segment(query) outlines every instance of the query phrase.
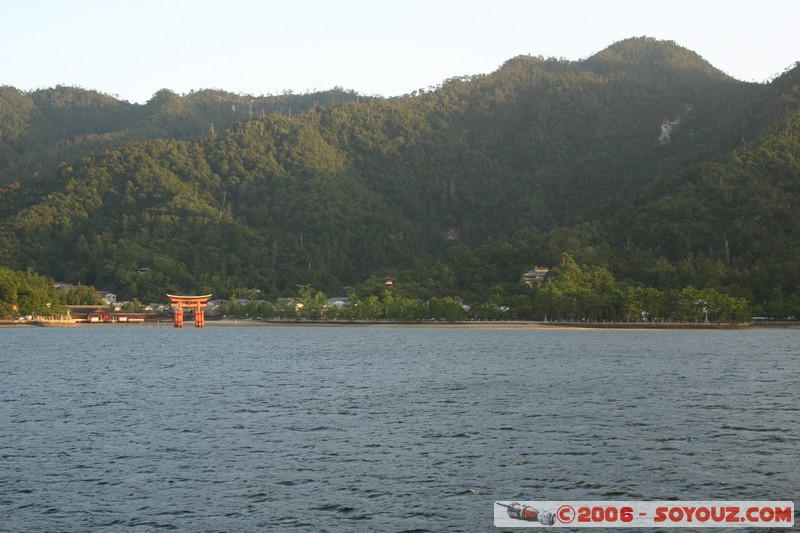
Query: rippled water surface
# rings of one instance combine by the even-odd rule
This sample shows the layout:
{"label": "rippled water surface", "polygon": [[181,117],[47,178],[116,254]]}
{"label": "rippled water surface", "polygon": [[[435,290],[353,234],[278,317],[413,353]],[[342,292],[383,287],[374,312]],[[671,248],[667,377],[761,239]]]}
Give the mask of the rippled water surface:
{"label": "rippled water surface", "polygon": [[0,329],[0,531],[88,531],[177,529],[187,531],[492,531],[494,500],[611,500],[722,499],[800,500],[800,330],[694,331],[583,331],[325,327],[184,328],[134,326]]}

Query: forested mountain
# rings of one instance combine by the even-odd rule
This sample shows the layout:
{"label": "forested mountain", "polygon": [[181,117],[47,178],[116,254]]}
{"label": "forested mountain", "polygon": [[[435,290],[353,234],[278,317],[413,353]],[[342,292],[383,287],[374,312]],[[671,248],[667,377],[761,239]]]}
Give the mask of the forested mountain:
{"label": "forested mountain", "polygon": [[525,290],[519,276],[536,264],[556,266],[567,251],[579,262],[608,269],[621,283],[668,289],[694,285],[749,299],[757,313],[800,315],[800,69],[796,66],[768,84],[742,83],[721,73],[696,54],[670,42],[639,38],[620,42],[581,62],[523,56],[511,59],[492,74],[446,80],[441,85],[396,98],[365,98],[348,91],[256,98],[206,90],[182,97],[163,90],[142,107],[94,92],[62,87],[26,93],[7,87],[0,89],[0,175],[6,184],[0,191],[0,264],[156,301],[165,291],[212,292],[225,298],[243,287],[278,296],[305,284],[336,294],[371,277],[394,276],[397,286],[416,296],[457,295],[466,300],[513,295]]}
{"label": "forested mountain", "polygon": [[109,149],[129,141],[163,138],[194,141],[208,132],[222,130],[264,114],[296,115],[317,105],[331,105],[369,98],[338,88],[319,93],[298,95],[289,93],[280,95],[256,97],[229,93],[217,90],[201,90],[181,97],[167,89],[160,90],[144,105],[132,104],[98,92],[63,86],[24,93],[12,87],[0,86],[0,184],[46,172],[60,161],[72,159]]}

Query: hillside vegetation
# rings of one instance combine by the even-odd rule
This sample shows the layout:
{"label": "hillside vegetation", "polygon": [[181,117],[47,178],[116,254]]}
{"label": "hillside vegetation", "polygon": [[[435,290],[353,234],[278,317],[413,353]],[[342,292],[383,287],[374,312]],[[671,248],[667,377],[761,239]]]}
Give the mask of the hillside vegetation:
{"label": "hillside vegetation", "polygon": [[395,98],[366,98],[347,91],[256,98],[210,90],[179,96],[164,89],[144,105],[134,105],[91,91],[62,87],[25,93],[5,86],[0,93],[0,264],[21,271],[30,268],[60,280],[96,286],[145,301],[160,301],[167,291],[209,293],[227,297],[253,288],[273,297],[295,293],[299,284],[340,295],[389,275],[406,298],[459,297],[468,302],[535,300],[519,278],[534,265],[564,266],[564,252],[579,265],[608,272],[621,292],[646,287],[665,292],[691,287],[746,300],[756,314],[800,317],[800,68],[796,66],[768,84],[743,83],[726,76],[696,54],[671,42],[640,38],[619,42],[581,62],[522,56],[510,59],[493,74],[445,80],[441,85]]}

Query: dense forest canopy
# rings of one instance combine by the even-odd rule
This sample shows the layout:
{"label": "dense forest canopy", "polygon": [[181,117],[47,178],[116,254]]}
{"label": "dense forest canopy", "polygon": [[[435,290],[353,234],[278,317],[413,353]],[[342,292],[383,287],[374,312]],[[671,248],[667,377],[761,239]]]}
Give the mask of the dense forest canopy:
{"label": "dense forest canopy", "polygon": [[109,290],[145,301],[160,301],[167,291],[213,293],[224,298],[255,288],[273,297],[295,293],[299,284],[340,296],[369,281],[391,275],[406,298],[458,297],[468,302],[529,300],[542,307],[546,302],[526,294],[520,275],[536,265],[559,266],[567,252],[582,268],[608,271],[619,294],[648,287],[664,294],[691,288],[750,302],[753,314],[800,317],[800,69],[796,65],[768,84],[743,83],[726,76],[696,54],[671,42],[639,38],[624,40],[581,62],[522,56],[511,59],[492,74],[458,78],[396,98],[363,97],[351,91],[257,97],[204,90],[181,96],[164,89],[142,106],[96,92],[66,87],[25,92],[0,86],[0,264],[20,272],[30,268],[55,279]]}

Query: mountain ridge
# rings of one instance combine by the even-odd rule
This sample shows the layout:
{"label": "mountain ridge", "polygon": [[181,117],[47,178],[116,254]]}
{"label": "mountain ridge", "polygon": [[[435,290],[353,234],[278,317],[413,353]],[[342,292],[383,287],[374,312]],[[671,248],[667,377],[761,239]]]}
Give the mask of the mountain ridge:
{"label": "mountain ridge", "polygon": [[[498,286],[513,294],[521,272],[539,262],[555,264],[564,251],[584,262],[605,266],[626,281],[670,288],[690,280],[784,311],[798,289],[796,268],[784,265],[797,255],[798,232],[794,160],[798,67],[765,85],[736,81],[674,43],[637,38],[622,41],[583,61],[516,57],[490,74],[446,79],[439,87],[389,99],[363,97],[346,91],[253,102],[211,90],[182,97],[162,90],[142,108],[150,112],[108,145],[102,138],[66,146],[72,151],[30,149],[32,154],[50,153],[49,163],[26,175],[18,159],[0,172],[10,183],[0,191],[0,263],[16,267],[30,266],[61,279],[99,285],[127,294],[198,288],[227,295],[242,284],[279,295],[304,282],[329,290],[374,276],[400,272],[408,283],[470,297]],[[4,112],[1,131],[19,131],[20,113]],[[483,265],[470,282],[460,275],[466,265]],[[237,118],[227,129],[218,117],[230,112]],[[748,225],[744,219],[760,209],[762,222]],[[20,147],[19,137],[7,138],[6,149]],[[134,274],[145,266],[151,274],[145,280]],[[781,235],[769,234],[782,220]],[[666,140],[663,125],[674,124]],[[6,88],[7,102],[16,96]]]}

